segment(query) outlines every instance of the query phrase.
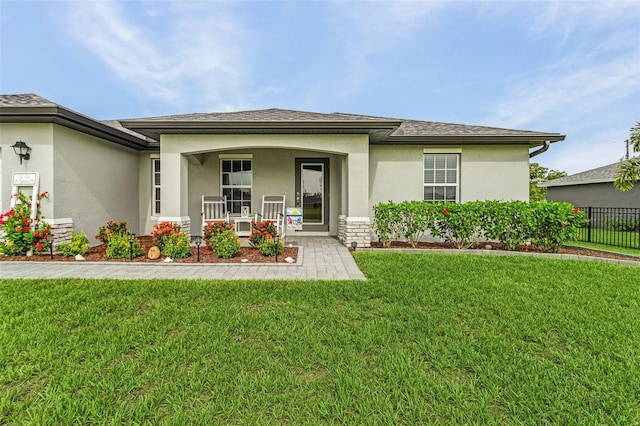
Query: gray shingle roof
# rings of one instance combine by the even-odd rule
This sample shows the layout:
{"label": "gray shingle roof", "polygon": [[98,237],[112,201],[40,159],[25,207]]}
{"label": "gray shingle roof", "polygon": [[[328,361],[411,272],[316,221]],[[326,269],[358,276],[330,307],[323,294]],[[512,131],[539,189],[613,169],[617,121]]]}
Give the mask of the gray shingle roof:
{"label": "gray shingle roof", "polygon": [[150,122],[221,122],[351,122],[356,121],[360,122],[395,121],[401,122],[400,126],[391,135],[401,137],[426,135],[473,136],[526,136],[559,135],[534,131],[499,128],[483,126],[401,119],[397,118],[352,114],[336,112],[332,113],[323,113],[271,108],[273,109],[240,111],[236,112],[223,112],[201,113],[152,117],[139,119]]}
{"label": "gray shingle roof", "polygon": [[614,163],[594,169],[563,177],[540,183],[539,186],[544,187],[567,186],[593,183],[614,182],[614,175],[621,162]]}
{"label": "gray shingle roof", "polygon": [[[532,146],[540,145],[542,141],[562,141],[565,135],[544,132],[415,120],[343,113],[322,113],[273,108],[269,109],[229,112],[216,112],[150,117],[135,119],[94,121],[111,127],[132,136],[143,139],[148,137],[158,142],[161,133],[275,133],[279,132],[300,133],[320,132],[329,133],[358,133],[369,132],[371,143],[411,143],[438,142],[458,142],[462,140],[470,142],[485,142],[528,143]],[[72,112],[63,107],[35,94],[19,94],[17,95],[0,95],[0,109],[21,110],[24,106],[24,111],[40,108],[50,108]]]}
{"label": "gray shingle roof", "polygon": [[0,105],[3,106],[56,106],[56,104],[46,99],[35,94],[15,94],[11,95],[0,95]]}

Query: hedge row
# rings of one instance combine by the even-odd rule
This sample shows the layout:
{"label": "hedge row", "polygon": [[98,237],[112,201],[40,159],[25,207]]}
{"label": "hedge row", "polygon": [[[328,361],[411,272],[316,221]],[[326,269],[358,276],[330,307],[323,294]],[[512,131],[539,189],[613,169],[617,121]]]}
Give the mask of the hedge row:
{"label": "hedge row", "polygon": [[425,235],[438,237],[447,242],[453,242],[457,248],[467,248],[475,246],[479,241],[499,241],[512,250],[522,244],[531,244],[547,251],[557,252],[564,243],[579,239],[579,229],[587,224],[584,213],[569,203],[546,202],[498,201],[475,201],[463,203],[431,203],[420,201],[406,201],[398,203],[390,202],[376,204],[374,208],[373,229],[382,245],[388,247],[394,240],[404,240],[415,247]]}

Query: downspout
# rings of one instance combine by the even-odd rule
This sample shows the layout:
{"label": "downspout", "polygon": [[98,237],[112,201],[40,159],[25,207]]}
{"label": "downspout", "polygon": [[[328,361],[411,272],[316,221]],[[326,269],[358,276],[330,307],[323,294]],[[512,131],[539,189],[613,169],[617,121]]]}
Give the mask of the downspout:
{"label": "downspout", "polygon": [[532,158],[547,151],[549,149],[551,142],[549,141],[544,141],[543,146],[540,148],[534,151],[529,153],[529,158]]}

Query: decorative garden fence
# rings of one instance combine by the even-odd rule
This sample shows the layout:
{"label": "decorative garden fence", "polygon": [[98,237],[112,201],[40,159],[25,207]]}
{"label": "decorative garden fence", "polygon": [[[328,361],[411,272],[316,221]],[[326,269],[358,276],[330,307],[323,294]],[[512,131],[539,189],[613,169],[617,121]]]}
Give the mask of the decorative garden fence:
{"label": "decorative garden fence", "polygon": [[581,237],[583,241],[634,249],[640,249],[640,208],[591,207],[580,207],[585,213],[588,220],[588,225],[580,229]]}

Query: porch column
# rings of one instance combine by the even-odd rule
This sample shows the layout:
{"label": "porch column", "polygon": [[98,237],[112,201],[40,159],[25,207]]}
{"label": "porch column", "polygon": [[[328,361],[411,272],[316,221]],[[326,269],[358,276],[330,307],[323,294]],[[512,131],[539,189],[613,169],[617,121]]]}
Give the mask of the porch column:
{"label": "porch column", "polygon": [[186,157],[179,152],[166,152],[161,144],[160,162],[161,166],[161,213],[158,222],[171,222],[179,224],[189,234],[191,220],[188,214],[188,161]]}
{"label": "porch column", "polygon": [[349,153],[346,158],[347,188],[347,204],[346,215],[339,216],[339,240],[345,245],[350,246],[352,242],[356,242],[360,247],[369,247],[371,242],[371,237],[369,209],[369,146],[368,140],[363,143],[358,145],[357,150]]}

